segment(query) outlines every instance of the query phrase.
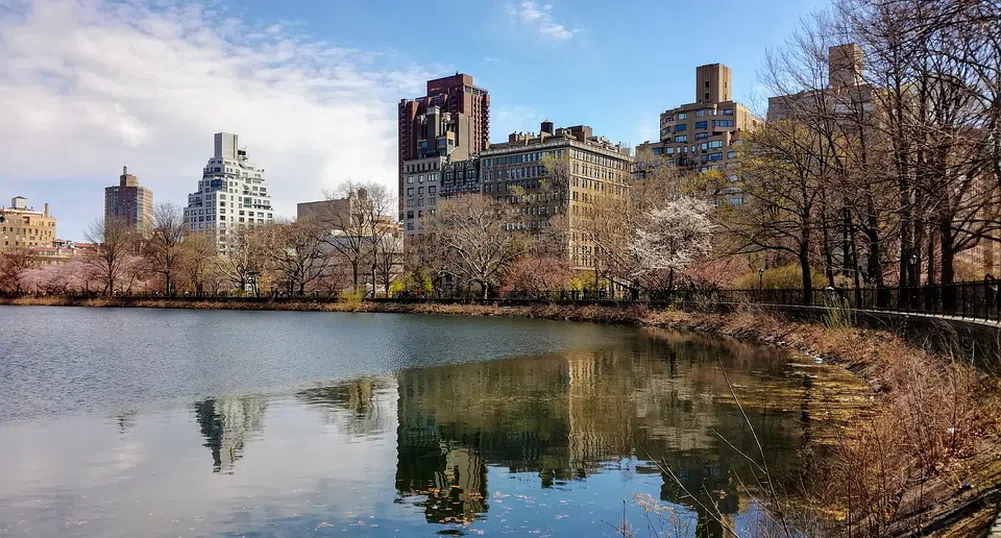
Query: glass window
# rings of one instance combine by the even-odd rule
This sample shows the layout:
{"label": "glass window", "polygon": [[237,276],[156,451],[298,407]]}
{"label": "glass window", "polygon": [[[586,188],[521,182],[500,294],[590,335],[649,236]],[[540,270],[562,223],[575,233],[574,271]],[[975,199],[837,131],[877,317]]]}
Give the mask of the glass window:
{"label": "glass window", "polygon": [[722,113],[725,115],[731,116],[734,115],[734,109],[724,109]]}
{"label": "glass window", "polygon": [[679,124],[675,126],[674,132],[681,132],[686,131],[687,127],[687,124]]}
{"label": "glass window", "polygon": [[709,134],[705,132],[700,132],[695,134],[695,140],[702,140],[708,138]]}
{"label": "glass window", "polygon": [[414,191],[413,187],[409,187],[406,191],[407,196],[413,196]]}
{"label": "glass window", "polygon": [[698,129],[707,129],[708,127],[708,122],[706,121],[699,121],[695,123],[695,128]]}
{"label": "glass window", "polygon": [[674,136],[674,141],[677,143],[682,143],[687,142],[687,136],[685,135]]}
{"label": "glass window", "polygon": [[734,120],[713,120],[713,127],[733,127],[734,125]]}
{"label": "glass window", "polygon": [[681,112],[677,114],[677,119],[680,120],[687,119],[687,113],[683,112]]}

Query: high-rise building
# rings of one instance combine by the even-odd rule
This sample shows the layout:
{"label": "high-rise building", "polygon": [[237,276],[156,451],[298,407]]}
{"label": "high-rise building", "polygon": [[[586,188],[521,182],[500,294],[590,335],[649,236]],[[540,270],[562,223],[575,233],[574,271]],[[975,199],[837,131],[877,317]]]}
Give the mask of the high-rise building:
{"label": "high-rise building", "polygon": [[[566,247],[567,257],[572,267],[582,270],[592,269],[598,262],[591,233],[587,232],[587,223],[607,207],[618,207],[627,202],[634,159],[629,148],[611,142],[606,137],[594,135],[591,127],[583,125],[555,129],[552,122],[544,121],[539,133],[512,133],[506,143],[494,144],[480,155],[480,175],[481,191],[488,196],[514,204],[518,207],[519,221],[508,225],[538,233],[549,227],[552,215],[565,215],[567,219]],[[546,156],[565,158],[569,180],[557,193],[546,189],[544,179],[549,173],[541,163]]]}
{"label": "high-rise building", "polygon": [[[717,63],[696,67],[696,101],[663,112],[660,116],[660,141],[644,143],[637,147],[637,155],[649,154],[661,158],[668,165],[701,171],[720,170],[734,183],[737,178],[728,171],[728,165],[738,157],[735,146],[741,144],[741,134],[758,128],[762,122],[745,107],[732,99],[732,72],[727,66]],[[736,186],[730,186],[717,193],[711,193],[719,202],[726,201],[732,204],[742,203],[743,198]]]}
{"label": "high-rise building", "polygon": [[123,172],[120,178],[119,185],[106,187],[105,192],[105,219],[119,221],[131,228],[141,232],[146,232],[152,228],[152,218],[153,194],[150,189],[139,185],[137,177],[127,172],[127,167],[123,167]]}
{"label": "high-rise building", "polygon": [[52,247],[56,237],[56,219],[49,215],[49,204],[45,202],[43,211],[38,211],[29,206],[26,198],[19,196],[12,198],[10,207],[0,207],[0,249],[1,253],[10,248],[21,247],[34,248]]}
{"label": "high-rise building", "polygon": [[188,195],[188,204],[184,211],[185,226],[190,232],[204,233],[210,237],[220,252],[228,250],[239,229],[273,222],[273,213],[269,188],[265,176],[265,170],[250,162],[245,149],[239,149],[237,134],[221,132],[214,135],[214,153],[204,168],[202,178],[198,183],[198,190]]}
{"label": "high-rise building", "polygon": [[[628,195],[628,182],[632,173],[633,159],[630,149],[611,142],[605,137],[594,135],[591,127],[583,125],[556,129],[549,120],[542,122],[539,133],[511,133],[507,142],[492,144],[477,156],[464,160],[450,161],[447,157],[434,155],[406,162],[404,189],[400,192],[404,203],[403,225],[406,238],[422,234],[422,219],[429,213],[435,211],[440,198],[470,193],[480,193],[518,205],[519,222],[506,223],[513,229],[523,229],[538,233],[548,227],[553,215],[566,215],[569,227],[567,235],[567,255],[573,267],[586,270],[594,265],[594,244],[581,231],[593,208],[619,201],[625,201]],[[570,179],[562,192],[548,192],[543,185],[547,172],[541,161],[547,156],[566,159]]]}
{"label": "high-rise building", "polygon": [[412,100],[403,98],[399,104],[398,128],[399,170],[399,210],[403,221],[405,178],[408,161],[434,156],[445,156],[450,161],[462,160],[483,151],[489,145],[489,96],[487,90],[474,86],[473,76],[457,73],[452,76],[427,81],[426,95]]}
{"label": "high-rise building", "polygon": [[835,116],[842,115],[855,121],[859,120],[874,121],[878,119],[873,103],[876,96],[874,88],[863,81],[864,58],[862,49],[857,44],[843,44],[828,48],[828,78],[826,87],[809,89],[796,93],[771,97],[768,100],[767,121],[780,121],[794,119],[800,115],[811,115],[821,112],[818,108]]}

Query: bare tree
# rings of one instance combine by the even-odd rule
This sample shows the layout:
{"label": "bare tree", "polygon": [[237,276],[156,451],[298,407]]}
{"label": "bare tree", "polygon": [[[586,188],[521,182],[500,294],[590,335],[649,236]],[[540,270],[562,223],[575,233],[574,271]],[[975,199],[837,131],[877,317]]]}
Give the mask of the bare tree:
{"label": "bare tree", "polygon": [[27,247],[16,246],[7,248],[3,253],[0,253],[0,290],[11,292],[15,294],[21,294],[23,281],[28,272],[36,266],[38,261],[36,254],[33,250]]}
{"label": "bare tree", "polygon": [[242,293],[249,291],[256,295],[261,294],[257,278],[263,271],[264,265],[264,259],[257,231],[246,228],[240,228],[230,244],[230,248],[218,259],[218,268],[223,277],[229,281],[233,287]]}
{"label": "bare tree", "polygon": [[196,295],[202,295],[205,291],[206,284],[212,280],[217,269],[216,248],[207,235],[199,233],[189,233],[183,239],[181,246],[181,264],[182,272]]}
{"label": "bare tree", "polygon": [[185,230],[182,210],[175,203],[158,204],[153,210],[153,226],[151,234],[145,245],[145,255],[149,261],[152,271],[163,277],[165,294],[172,295],[176,289],[176,279],[181,269],[182,253],[181,244],[184,238]]}
{"label": "bare tree", "polygon": [[815,132],[794,120],[772,123],[750,137],[740,161],[741,188],[750,202],[727,215],[719,224],[736,239],[734,253],[745,254],[767,251],[787,252],[797,258],[802,276],[803,302],[808,305],[812,300],[812,280],[811,261],[819,193],[818,184],[818,163],[822,150]]}
{"label": "bare tree", "polygon": [[110,296],[115,293],[119,279],[125,275],[129,262],[129,258],[133,253],[136,239],[130,228],[124,223],[118,220],[98,218],[90,226],[85,235],[88,241],[95,244],[95,247],[84,254],[84,263],[90,267],[103,285],[103,293]]}
{"label": "bare tree", "polygon": [[508,266],[528,251],[530,242],[524,230],[519,229],[517,216],[510,204],[477,194],[468,194],[441,201],[436,212],[428,221],[429,234],[444,249],[456,271],[469,281],[480,285],[482,298],[488,298],[490,289],[497,286]]}
{"label": "bare tree", "polygon": [[[363,270],[367,271],[374,266],[371,254],[373,243],[372,232],[377,225],[374,221],[378,218],[375,207],[377,204],[380,211],[385,209],[384,204],[393,202],[386,202],[385,189],[381,186],[348,181],[333,191],[326,193],[327,202],[313,217],[331,232],[326,238],[326,242],[340,260],[350,268],[353,290],[358,291]],[[369,190],[377,197],[374,201],[369,199]]]}
{"label": "bare tree", "polygon": [[404,251],[403,238],[398,235],[387,234],[382,236],[380,241],[373,250],[376,281],[381,283],[385,294],[388,298],[390,292],[390,288],[394,280],[402,274],[404,266]]}
{"label": "bare tree", "polygon": [[330,257],[324,246],[329,233],[325,225],[313,218],[304,218],[294,222],[277,222],[266,226],[258,231],[262,242],[262,251],[268,266],[280,276],[288,295],[303,295],[309,285],[322,277],[329,264]]}

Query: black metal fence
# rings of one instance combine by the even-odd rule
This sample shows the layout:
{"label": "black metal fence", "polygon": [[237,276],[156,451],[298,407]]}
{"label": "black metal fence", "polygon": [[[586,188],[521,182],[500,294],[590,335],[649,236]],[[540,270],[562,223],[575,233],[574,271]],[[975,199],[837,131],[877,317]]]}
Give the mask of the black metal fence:
{"label": "black metal fence", "polygon": [[1001,321],[1001,294],[998,280],[986,279],[979,282],[965,282],[943,285],[912,287],[851,288],[824,288],[811,290],[809,296],[801,289],[727,289],[683,287],[671,290],[588,289],[519,293],[495,293],[484,299],[477,294],[450,293],[438,291],[427,294],[408,292],[393,298],[398,301],[484,302],[514,304],[537,303],[573,304],[640,303],[663,307],[674,306],[691,309],[712,309],[729,308],[745,304],[754,305],[794,307],[841,308],[849,310],[912,313],[996,321]]}
{"label": "black metal fence", "polygon": [[[388,298],[382,297],[366,298],[370,301],[406,303],[422,302],[507,304],[512,305],[547,304],[602,304],[607,305],[640,304],[658,308],[674,307],[698,310],[730,309],[743,305],[791,307],[842,308],[846,310],[915,313],[1001,322],[1001,294],[998,280],[986,279],[982,281],[918,287],[844,288],[813,289],[808,298],[802,289],[725,289],[682,287],[670,290],[648,290],[603,288],[522,293],[491,293],[484,299],[481,294],[441,290],[428,293],[413,291],[404,292]],[[115,298],[126,304],[151,300],[167,300],[185,302],[212,301],[230,303],[269,303],[312,302],[327,303],[345,300],[335,293],[309,293],[302,295],[275,294],[256,296],[219,294],[141,295],[119,295]],[[78,300],[101,297],[97,294],[70,296]]]}

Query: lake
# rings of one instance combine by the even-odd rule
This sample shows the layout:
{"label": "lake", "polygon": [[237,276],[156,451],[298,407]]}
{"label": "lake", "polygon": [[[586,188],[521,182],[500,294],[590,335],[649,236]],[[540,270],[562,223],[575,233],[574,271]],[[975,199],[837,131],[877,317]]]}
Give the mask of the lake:
{"label": "lake", "polygon": [[[749,458],[764,460],[779,487],[790,490],[809,469],[801,450],[818,435],[820,410],[831,402],[827,387],[845,375],[837,369],[794,359],[785,351],[660,330],[524,319],[375,314],[30,307],[0,307],[0,536],[618,536],[623,520],[645,537],[654,523],[668,536],[724,536],[724,525],[744,532],[768,520]],[[731,386],[747,415],[735,404]],[[718,509],[723,524],[709,515]]]}

